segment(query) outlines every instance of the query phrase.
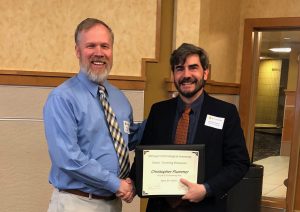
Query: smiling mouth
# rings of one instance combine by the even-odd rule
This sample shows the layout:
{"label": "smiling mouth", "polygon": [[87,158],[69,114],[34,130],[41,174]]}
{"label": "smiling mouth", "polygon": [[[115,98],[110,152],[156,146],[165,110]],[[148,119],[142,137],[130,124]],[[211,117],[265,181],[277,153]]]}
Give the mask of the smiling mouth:
{"label": "smiling mouth", "polygon": [[184,86],[187,85],[191,85],[195,83],[193,82],[184,82],[179,84]]}
{"label": "smiling mouth", "polygon": [[188,87],[194,85],[196,82],[193,80],[184,80],[178,84],[183,87]]}
{"label": "smiling mouth", "polygon": [[183,86],[188,85],[186,86],[191,85],[192,85],[196,83],[197,81],[197,80],[190,77],[186,78],[188,77],[184,78],[179,81],[179,85]]}
{"label": "smiling mouth", "polygon": [[99,65],[104,65],[107,63],[103,61],[93,61],[91,63],[94,65],[96,65],[101,66]]}

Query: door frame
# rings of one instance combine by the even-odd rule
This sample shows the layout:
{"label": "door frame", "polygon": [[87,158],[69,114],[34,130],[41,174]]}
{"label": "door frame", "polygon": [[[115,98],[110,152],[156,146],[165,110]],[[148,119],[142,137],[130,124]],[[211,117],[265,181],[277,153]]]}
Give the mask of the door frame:
{"label": "door frame", "polygon": [[[241,77],[240,86],[240,92],[239,111],[241,118],[241,123],[244,131],[246,142],[250,157],[252,158],[253,149],[254,127],[255,122],[256,94],[258,70],[254,67],[258,65],[256,61],[254,63],[254,57],[258,51],[257,46],[254,46],[254,31],[275,30],[291,30],[295,29],[300,30],[300,17],[289,17],[287,18],[269,18],[245,19],[243,44]],[[299,130],[294,130],[294,134],[292,140],[288,176],[289,182],[288,182],[286,199],[268,198],[262,198],[262,205],[267,206],[285,208],[289,211],[293,211],[295,202],[297,178],[298,171],[297,170],[299,161],[300,139],[300,135]],[[296,104],[295,113],[294,128],[300,126],[300,108],[300,73],[298,69],[298,80],[296,92]]]}

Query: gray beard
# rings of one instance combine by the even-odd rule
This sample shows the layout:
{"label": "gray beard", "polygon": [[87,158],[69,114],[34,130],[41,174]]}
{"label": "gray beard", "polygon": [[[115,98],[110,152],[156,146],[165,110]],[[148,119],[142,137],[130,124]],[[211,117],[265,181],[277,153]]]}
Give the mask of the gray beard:
{"label": "gray beard", "polygon": [[86,69],[81,67],[81,70],[85,72],[87,75],[89,79],[90,80],[98,84],[102,84],[105,80],[107,80],[109,72],[111,71],[106,68],[103,73],[99,74],[96,74],[91,71],[93,70],[86,70]]}

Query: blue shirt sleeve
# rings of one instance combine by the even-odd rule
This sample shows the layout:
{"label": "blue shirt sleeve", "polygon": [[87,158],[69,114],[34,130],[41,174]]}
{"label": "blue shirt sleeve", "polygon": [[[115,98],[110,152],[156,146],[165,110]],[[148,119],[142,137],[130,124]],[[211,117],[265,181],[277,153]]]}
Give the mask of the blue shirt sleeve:
{"label": "blue shirt sleeve", "polygon": [[130,127],[129,143],[128,144],[129,150],[131,150],[135,149],[136,146],[140,144],[143,134],[144,130],[147,120],[145,120],[141,123],[132,123]]}
{"label": "blue shirt sleeve", "polygon": [[116,175],[103,168],[103,166],[95,159],[90,157],[84,152],[83,152],[78,144],[77,131],[78,129],[76,117],[74,115],[74,109],[69,101],[57,95],[50,95],[44,107],[44,119],[45,131],[50,155],[53,165],[73,178],[90,186],[101,189],[105,189],[115,193],[118,189],[120,185],[120,180]]}

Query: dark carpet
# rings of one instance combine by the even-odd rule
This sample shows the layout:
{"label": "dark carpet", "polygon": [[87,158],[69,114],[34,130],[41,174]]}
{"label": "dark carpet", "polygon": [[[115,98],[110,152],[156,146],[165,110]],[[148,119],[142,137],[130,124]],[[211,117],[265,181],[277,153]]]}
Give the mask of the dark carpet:
{"label": "dark carpet", "polygon": [[255,129],[254,142],[253,161],[255,161],[263,159],[272,156],[276,156],[280,155],[281,134],[281,129],[273,128],[275,129]]}

